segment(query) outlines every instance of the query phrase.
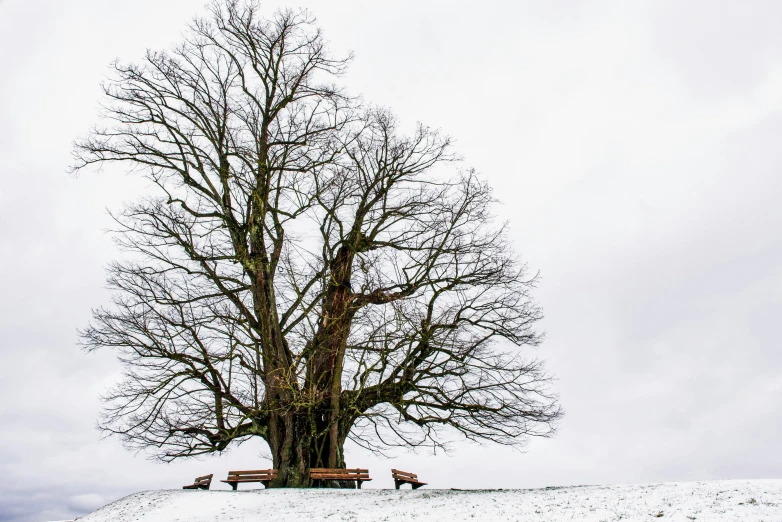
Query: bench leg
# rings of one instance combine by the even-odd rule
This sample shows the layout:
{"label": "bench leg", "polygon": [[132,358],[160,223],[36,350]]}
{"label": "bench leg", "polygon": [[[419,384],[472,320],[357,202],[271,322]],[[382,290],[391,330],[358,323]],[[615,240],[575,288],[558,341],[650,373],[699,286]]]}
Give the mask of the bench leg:
{"label": "bench leg", "polygon": [[357,488],[360,489],[361,489],[362,482],[361,480],[357,480]]}
{"label": "bench leg", "polygon": [[399,490],[402,483],[398,480],[395,480],[395,489]]}
{"label": "bench leg", "polygon": [[234,491],[238,490],[237,489],[238,483],[232,482],[233,483],[229,483]]}
{"label": "bench leg", "polygon": [[413,489],[417,489],[421,487],[421,484],[411,484]]}

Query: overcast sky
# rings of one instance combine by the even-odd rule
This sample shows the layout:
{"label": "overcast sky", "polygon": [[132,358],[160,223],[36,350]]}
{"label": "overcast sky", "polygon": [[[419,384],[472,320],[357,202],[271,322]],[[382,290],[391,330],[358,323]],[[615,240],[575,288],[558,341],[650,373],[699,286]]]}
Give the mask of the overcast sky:
{"label": "overcast sky", "polygon": [[[413,471],[435,488],[507,488],[719,479],[782,478],[782,204],[782,2],[768,1],[445,1],[298,0],[263,4],[270,10],[279,5],[309,7],[337,53],[355,51],[356,58],[345,81],[350,91],[394,110],[406,125],[421,121],[454,136],[459,153],[495,187],[517,251],[543,277],[536,296],[545,311],[547,339],[536,352],[555,375],[565,415],[556,438],[531,443],[524,454],[507,448],[456,443],[451,455],[405,454],[386,461],[350,448],[347,465],[369,467],[375,489],[391,487],[390,467]],[[148,186],[115,170],[67,175],[72,141],[95,123],[101,83],[113,58],[138,62],[146,48],[166,48],[177,42],[189,18],[203,11],[204,0],[136,0],[132,2],[28,0],[0,0],[0,271],[2,295],[0,302],[0,522],[40,521],[74,516],[141,489],[180,487],[198,475],[269,466],[254,441],[221,456],[166,465],[130,453],[94,429],[101,392],[118,379],[119,368],[112,353],[84,354],[77,346],[77,328],[87,325],[91,308],[108,302],[104,266],[117,255],[110,238],[107,212],[145,192]]]}

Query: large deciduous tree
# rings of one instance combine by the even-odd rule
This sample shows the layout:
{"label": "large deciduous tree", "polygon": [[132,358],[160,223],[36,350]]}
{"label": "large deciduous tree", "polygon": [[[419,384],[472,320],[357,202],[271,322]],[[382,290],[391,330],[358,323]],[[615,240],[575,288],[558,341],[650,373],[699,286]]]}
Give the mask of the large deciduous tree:
{"label": "large deciduous tree", "polygon": [[224,450],[232,443],[259,436],[268,443],[278,477],[273,486],[309,485],[309,467],[345,467],[343,448],[347,438],[376,451],[389,446],[441,445],[449,430],[470,439],[520,445],[531,435],[550,436],[561,412],[548,388],[549,378],[537,360],[520,357],[519,348],[541,342],[532,325],[542,316],[528,293],[535,283],[511,252],[503,226],[492,221],[490,189],[471,171],[459,170],[447,138],[422,125],[404,137],[389,112],[363,107],[333,84],[350,60],[333,58],[307,12],[287,10],[262,20],[255,4],[231,1],[211,4],[209,19],[195,20],[181,45],[169,52],[148,52],[141,66],[115,63],[113,77],[105,85],[105,121],[75,146],[76,169],[118,162],[147,177],[156,185],[156,193],[116,214],[118,243],[135,254],[110,266],[109,284],[116,292],[112,306],[95,310],[93,322],[82,334],[88,349],[115,348],[126,369],[125,379],[108,394],[101,426],[135,448],[148,448],[163,461]]}

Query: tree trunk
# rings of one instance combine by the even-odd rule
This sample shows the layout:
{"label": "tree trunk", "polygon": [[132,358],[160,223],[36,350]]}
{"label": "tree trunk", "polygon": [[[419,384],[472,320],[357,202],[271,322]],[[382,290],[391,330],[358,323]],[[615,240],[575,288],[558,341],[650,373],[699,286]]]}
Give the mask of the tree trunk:
{"label": "tree trunk", "polygon": [[331,439],[331,430],[326,428],[331,415],[325,408],[314,414],[300,413],[277,414],[270,417],[269,424],[269,433],[268,442],[273,456],[273,467],[278,470],[277,479],[270,483],[270,487],[298,487],[321,486],[355,488],[353,481],[330,481],[326,484],[313,484],[309,477],[309,468],[346,468],[343,449],[345,437],[340,434],[336,446]]}

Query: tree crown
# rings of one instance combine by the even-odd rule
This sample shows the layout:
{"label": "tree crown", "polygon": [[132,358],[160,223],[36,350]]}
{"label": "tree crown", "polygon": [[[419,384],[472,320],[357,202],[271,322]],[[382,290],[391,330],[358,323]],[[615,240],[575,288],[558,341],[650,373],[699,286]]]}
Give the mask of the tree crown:
{"label": "tree crown", "polygon": [[535,283],[512,252],[504,227],[491,217],[492,191],[473,171],[460,168],[447,137],[421,124],[406,137],[389,111],[364,106],[334,84],[351,58],[332,58],[312,17],[303,11],[284,10],[267,19],[260,18],[257,4],[232,1],[211,4],[210,19],[196,19],[182,44],[169,52],[148,52],[142,65],[114,63],[114,77],[105,84],[104,126],[75,144],[76,168],[121,161],[153,181],[158,193],[117,213],[118,243],[140,256],[110,265],[109,284],[116,291],[112,307],[98,309],[82,338],[87,349],[116,348],[127,370],[125,380],[108,394],[102,427],[134,447],[157,448],[156,455],[165,460],[227,449],[230,442],[258,435],[274,445],[277,418],[300,413],[316,420],[307,437],[354,441],[373,450],[392,445],[443,444],[440,428],[455,429],[469,439],[520,445],[528,435],[550,436],[561,413],[540,362],[521,358],[516,347],[539,344],[541,338],[532,327],[542,314],[529,295]]}

